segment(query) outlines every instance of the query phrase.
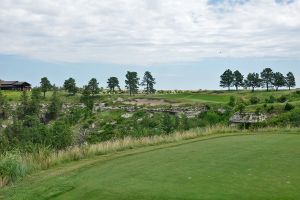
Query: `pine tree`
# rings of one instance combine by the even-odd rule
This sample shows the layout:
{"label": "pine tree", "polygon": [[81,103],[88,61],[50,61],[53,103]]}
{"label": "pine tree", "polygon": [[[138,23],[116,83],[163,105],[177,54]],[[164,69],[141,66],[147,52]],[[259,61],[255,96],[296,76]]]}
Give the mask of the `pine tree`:
{"label": "pine tree", "polygon": [[30,100],[27,114],[30,115],[36,115],[38,116],[40,112],[41,108],[41,102],[42,98],[40,89],[36,88],[35,87],[32,91],[31,96],[31,100]]}
{"label": "pine tree", "polygon": [[80,101],[91,111],[93,110],[94,102],[94,100],[92,96],[91,97],[91,92],[90,87],[86,86],[84,86],[84,87]]}
{"label": "pine tree", "polygon": [[110,77],[107,82],[108,86],[108,87],[110,90],[110,92],[115,92],[115,88],[118,88],[120,91],[119,81],[117,77]]}
{"label": "pine tree", "polygon": [[132,72],[128,71],[126,75],[126,81],[125,79],[126,88],[129,90],[130,96],[136,94],[138,91],[139,78],[138,77],[137,72]]}
{"label": "pine tree", "polygon": [[44,94],[44,98],[45,96],[47,91],[49,91],[52,87],[51,83],[50,82],[47,77],[43,77],[41,80],[40,84],[42,85],[40,87],[42,91]]}
{"label": "pine tree", "polygon": [[228,69],[219,77],[221,78],[220,82],[220,86],[225,88],[226,86],[230,92],[230,88],[233,84],[234,79],[234,75],[233,72],[229,69]]}
{"label": "pine tree", "polygon": [[10,108],[8,102],[7,98],[0,90],[0,119],[6,119],[8,117]]}
{"label": "pine tree", "polygon": [[17,109],[17,115],[18,119],[22,119],[23,118],[28,114],[29,106],[29,98],[27,92],[28,91],[23,91],[20,99],[20,104]]}
{"label": "pine tree", "polygon": [[68,91],[69,94],[75,95],[77,93],[78,89],[76,86],[76,84],[75,79],[71,78],[70,78],[66,80],[65,80],[64,84],[64,88],[67,92]]}
{"label": "pine tree", "polygon": [[154,85],[155,83],[156,85],[155,79],[149,71],[146,71],[143,78],[141,85],[144,86],[145,86],[145,90],[147,94],[153,93],[155,92]]}
{"label": "pine tree", "polygon": [[252,88],[252,92],[254,92],[255,88],[261,87],[261,80],[258,73],[249,73],[246,80],[245,79],[245,84],[247,87],[251,87]]}
{"label": "pine tree", "polygon": [[279,88],[284,86],[286,85],[286,81],[284,75],[282,73],[278,72],[277,72],[275,73],[274,74],[273,84],[276,88],[276,90],[277,92]]}
{"label": "pine tree", "polygon": [[261,73],[262,84],[263,82],[264,84],[267,88],[267,91],[269,91],[269,89],[272,84],[274,76],[274,74],[271,68],[265,68]]}
{"label": "pine tree", "polygon": [[57,94],[57,92],[55,89],[54,92],[53,92],[50,104],[48,108],[47,115],[46,113],[47,120],[50,120],[57,119],[61,111],[62,105],[62,103],[60,99]]}
{"label": "pine tree", "polygon": [[87,88],[88,87],[89,90],[92,96],[96,95],[94,94],[99,94],[100,91],[99,84],[97,81],[97,79],[93,78],[89,81]]}
{"label": "pine tree", "polygon": [[289,72],[286,77],[285,79],[286,81],[286,85],[289,89],[290,91],[291,87],[295,87],[296,85],[295,77],[294,76],[292,72]]}
{"label": "pine tree", "polygon": [[244,81],[244,77],[237,69],[233,74],[233,84],[236,88],[237,91],[238,89],[238,88],[243,86]]}

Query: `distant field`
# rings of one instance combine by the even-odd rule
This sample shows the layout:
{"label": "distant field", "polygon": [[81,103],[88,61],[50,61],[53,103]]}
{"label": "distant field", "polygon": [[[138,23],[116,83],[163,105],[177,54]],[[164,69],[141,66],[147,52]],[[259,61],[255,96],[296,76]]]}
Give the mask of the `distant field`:
{"label": "distant field", "polygon": [[[277,98],[283,95],[288,95],[295,91],[295,90],[290,91],[286,90],[278,91],[272,91],[268,92],[264,91],[255,91],[254,93],[249,91],[225,91],[220,90],[216,91],[203,91],[195,93],[190,92],[171,94],[160,94],[148,95],[140,94],[130,97],[126,94],[118,94],[114,95],[100,94],[100,100],[107,100],[110,96],[115,98],[119,96],[123,98],[128,98],[132,99],[136,98],[155,99],[161,99],[169,102],[180,103],[195,103],[218,104],[226,104],[229,102],[230,96],[234,96],[238,99],[242,99],[247,101],[253,96],[257,97],[262,101],[259,103],[264,103],[265,99],[269,98],[272,94],[276,98]],[[63,102],[79,102],[80,93],[74,96],[70,96],[65,92],[60,91],[59,94]],[[18,91],[1,91],[9,98],[7,99],[11,102],[19,101],[22,92]],[[53,93],[54,92],[50,91],[46,93],[46,101],[50,99]],[[296,102],[300,102],[300,96],[291,100]]]}
{"label": "distant field", "polygon": [[[22,94],[22,91],[4,91],[6,90],[2,91],[5,96],[7,97],[9,102],[15,102],[19,101]],[[62,100],[62,101],[67,102],[78,102],[79,98],[79,94],[78,94],[74,96],[70,96],[66,93],[64,92],[60,92],[58,93]],[[52,91],[48,91],[50,92],[46,92],[46,96],[45,101],[51,100],[50,99],[53,93]],[[31,94],[30,90],[28,93],[29,97]],[[43,94],[42,95],[43,97]]]}
{"label": "distant field", "polygon": [[167,101],[179,102],[186,103],[228,103],[230,98],[230,96],[235,96],[236,98],[240,98],[244,100],[249,100],[252,96],[256,96],[257,97],[263,101],[267,98],[268,98],[272,95],[276,98],[277,98],[283,95],[287,95],[294,91],[289,91],[285,90],[283,91],[272,91],[268,92],[264,91],[257,91],[253,92],[247,91],[229,91],[231,92],[225,91],[204,91],[196,93],[189,93],[167,94],[158,94],[146,96],[143,96],[143,98],[163,99]]}
{"label": "distant field", "polygon": [[178,94],[163,94],[151,95],[144,98],[152,98],[163,99],[169,101],[177,101],[185,103],[224,103],[229,101],[230,95],[228,94],[217,94],[197,93],[180,93]]}
{"label": "distant field", "polygon": [[[60,167],[34,175],[13,187],[0,191],[0,198],[7,200],[14,199],[23,200],[27,199],[34,200],[64,200],[83,199],[128,200],[135,199],[146,200],[155,199],[159,200],[180,199],[207,199],[221,199],[225,200],[240,199],[259,199],[263,200],[272,199],[300,199],[300,136],[295,134],[260,134],[256,135],[232,136],[203,140],[194,140],[182,144],[178,143],[172,146],[149,147],[142,150],[128,150],[132,153],[103,156],[92,163],[88,160],[79,161],[65,167]],[[77,164],[79,169],[74,170]]]}

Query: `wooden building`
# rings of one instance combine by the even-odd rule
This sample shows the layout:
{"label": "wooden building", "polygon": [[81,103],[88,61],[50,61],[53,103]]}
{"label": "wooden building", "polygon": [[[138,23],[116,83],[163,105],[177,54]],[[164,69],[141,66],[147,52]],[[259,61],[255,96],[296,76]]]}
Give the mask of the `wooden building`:
{"label": "wooden building", "polygon": [[0,89],[3,90],[14,90],[27,91],[31,90],[31,84],[30,84],[27,82],[11,81],[1,81],[0,79]]}

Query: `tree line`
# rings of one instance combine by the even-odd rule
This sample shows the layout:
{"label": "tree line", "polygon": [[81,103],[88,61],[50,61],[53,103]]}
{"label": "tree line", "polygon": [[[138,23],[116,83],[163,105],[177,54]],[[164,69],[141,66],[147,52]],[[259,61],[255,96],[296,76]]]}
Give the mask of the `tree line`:
{"label": "tree line", "polygon": [[[127,71],[125,83],[125,87],[129,92],[130,95],[138,94],[139,86],[144,86],[144,91],[148,94],[155,93],[154,85],[156,84],[155,78],[152,76],[151,72],[147,71],[145,72],[141,82],[139,82],[140,78],[138,77],[138,73],[136,72]],[[92,78],[88,83],[87,85],[83,86],[83,91],[82,93],[88,96],[95,96],[95,95],[100,93],[100,89],[99,84],[96,78]],[[77,87],[75,79],[71,77],[71,78],[68,79],[64,81],[63,87],[70,95],[74,95],[79,91],[79,87]],[[114,93],[118,91],[121,91],[118,78],[116,77],[110,77],[107,81],[107,87],[111,93]],[[43,93],[45,98],[45,96],[46,92],[50,90],[55,86],[51,84],[47,77],[43,77],[41,80],[40,84],[40,88]]]}
{"label": "tree line", "polygon": [[237,90],[241,87],[245,88],[246,89],[251,88],[253,93],[255,89],[256,88],[266,88],[268,92],[271,88],[275,88],[276,92],[281,87],[286,87],[290,89],[296,86],[296,83],[295,78],[292,72],[287,73],[286,77],[282,73],[278,72],[273,72],[272,68],[265,68],[260,74],[258,73],[249,73],[245,78],[238,70],[234,71],[234,72],[229,69],[226,70],[220,77],[220,86],[229,90],[233,87]]}

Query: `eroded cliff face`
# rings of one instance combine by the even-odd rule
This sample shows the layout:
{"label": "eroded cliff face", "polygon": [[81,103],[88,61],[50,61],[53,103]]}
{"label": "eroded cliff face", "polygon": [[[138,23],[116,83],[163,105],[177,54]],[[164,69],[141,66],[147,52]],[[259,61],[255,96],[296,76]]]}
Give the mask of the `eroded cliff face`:
{"label": "eroded cliff face", "polygon": [[243,113],[237,112],[239,113],[235,113],[229,120],[230,123],[233,124],[241,124],[245,123],[248,124],[252,124],[262,122],[267,120],[268,116],[263,114],[249,113]]}

